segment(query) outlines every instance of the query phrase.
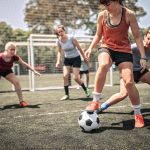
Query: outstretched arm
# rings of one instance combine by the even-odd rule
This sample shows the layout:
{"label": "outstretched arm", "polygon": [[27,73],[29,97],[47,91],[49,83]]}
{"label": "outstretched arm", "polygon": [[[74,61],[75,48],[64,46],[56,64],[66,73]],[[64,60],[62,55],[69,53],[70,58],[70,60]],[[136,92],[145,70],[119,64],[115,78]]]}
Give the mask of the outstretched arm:
{"label": "outstretched arm", "polygon": [[40,76],[41,74],[33,68],[27,63],[20,58],[19,58],[18,62],[25,67],[29,69],[35,73],[35,74]]}

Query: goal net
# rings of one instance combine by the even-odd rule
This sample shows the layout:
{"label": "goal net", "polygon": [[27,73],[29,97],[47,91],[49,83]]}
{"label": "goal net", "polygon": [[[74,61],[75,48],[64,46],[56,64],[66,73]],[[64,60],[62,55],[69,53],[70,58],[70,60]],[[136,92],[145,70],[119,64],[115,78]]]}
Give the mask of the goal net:
{"label": "goal net", "polygon": [[[30,75],[31,85],[30,90],[32,91],[39,90],[58,89],[64,88],[63,87],[62,65],[60,69],[59,69],[55,67],[56,62],[57,58],[57,49],[56,42],[57,38],[56,35],[45,35],[35,34],[31,34],[28,40],[28,48],[31,66],[35,68],[37,70],[43,75],[39,77],[35,77],[34,73],[32,71]],[[95,74],[98,67],[97,57],[97,53],[95,52],[92,56],[90,61],[89,64],[90,78],[89,87],[93,87]],[[91,42],[93,38],[93,36],[76,36],[81,45],[81,46],[88,47]],[[112,86],[113,84],[113,77],[112,68],[110,68],[110,70],[107,75],[106,84],[104,85],[108,86]],[[70,88],[74,88],[78,87],[77,83],[74,81],[71,73],[71,84]],[[81,79],[84,80],[84,79],[85,78]]]}

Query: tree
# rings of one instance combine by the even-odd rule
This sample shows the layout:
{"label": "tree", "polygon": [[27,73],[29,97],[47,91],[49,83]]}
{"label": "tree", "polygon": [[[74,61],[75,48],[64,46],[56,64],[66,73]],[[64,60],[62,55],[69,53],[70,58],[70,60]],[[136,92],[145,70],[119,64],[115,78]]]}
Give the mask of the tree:
{"label": "tree", "polygon": [[[96,19],[98,15],[98,12],[103,9],[103,7],[99,5],[99,1],[97,0],[29,0],[29,1],[26,6],[25,13],[25,20],[32,31],[34,33],[54,33],[53,31],[55,26],[59,24],[62,24],[68,28],[78,29],[82,29],[88,31],[89,34],[94,34],[96,29]],[[146,13],[142,7],[135,5],[139,1],[137,0],[124,0],[124,4],[128,7],[135,11],[136,16],[141,17],[145,15]]]}
{"label": "tree", "polygon": [[12,37],[13,30],[12,30],[11,26],[8,25],[4,22],[0,22],[0,50],[3,50],[4,48],[5,43],[9,41],[10,41],[10,40]]}

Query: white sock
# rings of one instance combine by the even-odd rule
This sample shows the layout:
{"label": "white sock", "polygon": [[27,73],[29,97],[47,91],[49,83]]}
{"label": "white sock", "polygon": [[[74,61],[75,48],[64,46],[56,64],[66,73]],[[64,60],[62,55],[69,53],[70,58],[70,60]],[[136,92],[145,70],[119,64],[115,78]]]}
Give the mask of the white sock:
{"label": "white sock", "polygon": [[96,101],[100,99],[102,94],[102,93],[93,92],[92,95],[93,93],[93,101]]}
{"label": "white sock", "polygon": [[137,105],[134,105],[132,106],[134,110],[134,114],[136,115],[137,114],[141,114],[141,104]]}

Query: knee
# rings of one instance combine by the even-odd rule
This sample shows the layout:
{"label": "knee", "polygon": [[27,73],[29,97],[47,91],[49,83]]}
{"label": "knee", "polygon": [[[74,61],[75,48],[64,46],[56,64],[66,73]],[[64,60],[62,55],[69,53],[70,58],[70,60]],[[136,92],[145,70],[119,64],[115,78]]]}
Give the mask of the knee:
{"label": "knee", "polygon": [[79,78],[79,76],[73,76],[73,78],[76,82]]}
{"label": "knee", "polygon": [[12,80],[12,84],[16,87],[20,87],[20,82],[17,80],[13,81]]}
{"label": "knee", "polygon": [[120,94],[122,99],[125,99],[128,95],[128,93],[127,92],[123,92],[121,93]]}
{"label": "knee", "polygon": [[105,63],[100,63],[99,66],[98,71],[101,72],[99,71],[106,72],[107,72],[109,68],[109,65]]}
{"label": "knee", "polygon": [[124,81],[125,83],[125,87],[128,89],[133,87],[134,83],[134,81],[130,80],[126,80]]}
{"label": "knee", "polygon": [[68,76],[67,74],[63,76],[64,80],[68,80],[69,74]]}

